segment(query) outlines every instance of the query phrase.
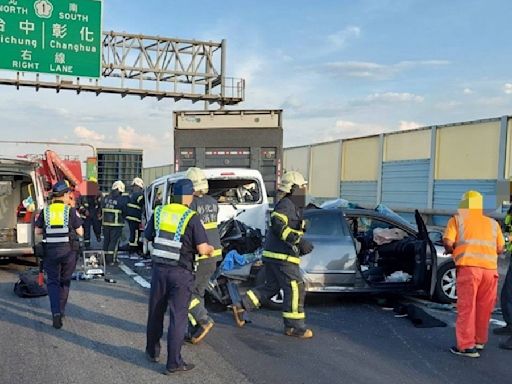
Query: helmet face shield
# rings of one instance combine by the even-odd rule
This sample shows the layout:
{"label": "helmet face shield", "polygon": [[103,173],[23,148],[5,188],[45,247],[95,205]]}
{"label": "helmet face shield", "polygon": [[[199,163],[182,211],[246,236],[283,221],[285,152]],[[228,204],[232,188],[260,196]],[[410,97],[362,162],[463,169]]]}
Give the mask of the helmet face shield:
{"label": "helmet face shield", "polygon": [[192,181],[194,187],[194,191],[197,192],[208,193],[209,188],[208,181],[205,174],[204,173],[200,168],[195,167],[191,167],[187,170],[186,175],[186,177]]}
{"label": "helmet face shield", "polygon": [[302,174],[296,171],[287,171],[283,176],[281,182],[278,189],[283,192],[288,193],[292,193],[292,187],[295,185],[301,188],[306,187],[307,183]]}

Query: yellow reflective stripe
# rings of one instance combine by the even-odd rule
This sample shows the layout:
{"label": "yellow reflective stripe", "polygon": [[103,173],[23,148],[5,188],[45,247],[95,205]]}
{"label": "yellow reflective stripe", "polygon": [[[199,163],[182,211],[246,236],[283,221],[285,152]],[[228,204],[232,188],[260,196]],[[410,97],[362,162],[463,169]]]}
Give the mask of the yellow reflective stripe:
{"label": "yellow reflective stripe", "polygon": [[204,223],[203,225],[206,230],[212,229],[216,229],[217,227],[217,223],[215,222],[210,222],[208,223]]}
{"label": "yellow reflective stripe", "polygon": [[135,204],[129,203],[127,205],[128,207],[140,210],[141,208],[140,206]]}
{"label": "yellow reflective stripe", "polygon": [[137,198],[137,203],[141,203],[140,202],[144,197],[145,196],[141,195]]}
{"label": "yellow reflective stripe", "polygon": [[286,261],[297,264],[300,264],[300,258],[284,254],[272,252],[270,251],[264,250],[263,252],[263,256],[270,258]]}
{"label": "yellow reflective stripe", "polygon": [[283,312],[282,314],[284,318],[292,319],[296,320],[305,319],[305,314],[304,312],[300,313],[296,312],[297,313],[291,312]]}
{"label": "yellow reflective stripe", "polygon": [[281,235],[281,239],[285,241],[288,236],[292,231],[292,229],[288,227],[286,227],[283,231]]}
{"label": "yellow reflective stripe", "polygon": [[188,318],[190,322],[193,325],[191,326],[196,326],[197,324],[197,322],[193,316],[189,313],[188,316]]}
{"label": "yellow reflective stripe", "polygon": [[248,290],[250,291],[247,291],[247,295],[255,306],[258,307],[261,305],[259,300],[252,290]]}
{"label": "yellow reflective stripe", "polygon": [[141,222],[141,219],[131,216],[126,216],[126,219],[129,220],[139,222]]}
{"label": "yellow reflective stripe", "polygon": [[192,299],[189,306],[189,310],[193,309],[196,306],[200,304],[200,300],[196,298],[195,298],[193,299]]}
{"label": "yellow reflective stripe", "polygon": [[291,305],[292,313],[298,313],[299,303],[299,293],[297,281],[293,280],[291,282],[292,297],[291,300]]}
{"label": "yellow reflective stripe", "polygon": [[270,217],[275,216],[281,220],[287,225],[288,225],[288,217],[286,215],[276,212],[272,212]]}
{"label": "yellow reflective stripe", "polygon": [[213,253],[213,256],[203,255],[198,256],[196,259],[196,260],[200,260],[211,259],[213,257],[217,257],[222,255],[222,250],[220,249],[215,249]]}
{"label": "yellow reflective stripe", "polygon": [[103,222],[103,226],[109,226],[118,227],[122,227],[125,225],[122,223],[109,223]]}

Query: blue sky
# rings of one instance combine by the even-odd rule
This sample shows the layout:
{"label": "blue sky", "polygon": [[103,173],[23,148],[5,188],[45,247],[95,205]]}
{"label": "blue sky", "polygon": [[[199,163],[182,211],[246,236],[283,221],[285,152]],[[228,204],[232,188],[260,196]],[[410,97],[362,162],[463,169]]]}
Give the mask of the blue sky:
{"label": "blue sky", "polygon": [[[409,0],[267,1],[173,1],[153,0],[137,1],[105,0],[103,29],[181,38],[219,41],[227,38],[227,75],[246,78],[246,99],[239,108],[284,108],[285,147],[416,127],[501,116],[511,113],[512,97],[512,54],[510,49],[512,1]],[[202,107],[186,101],[175,102],[106,95],[99,96],[27,89],[19,90],[4,86],[0,90],[1,125],[4,139],[19,140],[60,140],[86,142],[101,146],[142,147],[145,151],[145,167],[172,162],[171,110]],[[0,155],[41,152],[39,147],[5,146],[0,149]],[[84,155],[81,151],[57,148],[63,153]]]}

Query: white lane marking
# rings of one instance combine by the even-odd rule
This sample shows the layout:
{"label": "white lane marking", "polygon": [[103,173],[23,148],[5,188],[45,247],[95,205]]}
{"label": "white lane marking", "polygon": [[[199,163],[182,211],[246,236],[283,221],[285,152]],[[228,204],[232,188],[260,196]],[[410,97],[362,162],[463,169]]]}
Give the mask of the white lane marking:
{"label": "white lane marking", "polygon": [[122,262],[119,264],[119,268],[129,276],[133,278],[133,280],[143,287],[146,288],[150,288],[151,284],[146,280],[136,273],[131,269],[123,263]]}

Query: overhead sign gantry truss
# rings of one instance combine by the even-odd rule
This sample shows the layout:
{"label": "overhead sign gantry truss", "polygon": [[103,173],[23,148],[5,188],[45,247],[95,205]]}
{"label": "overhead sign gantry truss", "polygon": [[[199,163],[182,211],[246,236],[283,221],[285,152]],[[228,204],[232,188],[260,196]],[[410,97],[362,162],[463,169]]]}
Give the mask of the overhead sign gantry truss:
{"label": "overhead sign gantry truss", "polygon": [[24,72],[1,72],[0,84],[22,87],[29,87],[50,89],[86,92],[119,94],[123,97],[129,95],[143,97],[169,98],[176,100],[186,99],[194,102],[201,101],[222,105],[234,105],[244,100],[245,84],[243,79],[226,77],[226,41],[211,42],[112,32],[103,32],[102,49],[101,78],[96,79]]}

